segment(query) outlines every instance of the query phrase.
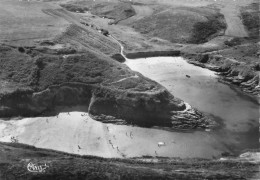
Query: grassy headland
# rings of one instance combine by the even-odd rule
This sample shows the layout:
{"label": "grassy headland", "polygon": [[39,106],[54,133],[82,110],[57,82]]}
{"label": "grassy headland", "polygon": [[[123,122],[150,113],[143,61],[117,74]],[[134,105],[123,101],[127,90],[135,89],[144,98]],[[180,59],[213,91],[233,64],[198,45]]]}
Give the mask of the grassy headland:
{"label": "grassy headland", "polygon": [[[203,179],[227,179],[232,180],[256,178],[256,174],[259,170],[257,164],[235,160],[222,161],[216,160],[194,159],[182,159],[155,158],[155,159],[147,157],[136,159],[108,159],[91,156],[82,156],[69,154],[57,151],[35,148],[36,147],[20,144],[0,143],[0,149],[2,150],[0,162],[0,178],[6,180],[18,178],[22,180],[37,179],[102,179],[155,179],[192,179],[196,180]],[[38,172],[34,173],[27,170],[27,165],[31,162],[37,165],[48,165],[44,172]]]}

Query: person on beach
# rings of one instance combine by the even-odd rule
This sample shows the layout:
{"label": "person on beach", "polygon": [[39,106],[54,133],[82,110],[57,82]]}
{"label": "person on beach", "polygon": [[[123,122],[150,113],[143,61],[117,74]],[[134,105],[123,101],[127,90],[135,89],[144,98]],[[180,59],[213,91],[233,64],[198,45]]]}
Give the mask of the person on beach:
{"label": "person on beach", "polygon": [[131,140],[133,138],[133,134],[131,130],[130,134]]}

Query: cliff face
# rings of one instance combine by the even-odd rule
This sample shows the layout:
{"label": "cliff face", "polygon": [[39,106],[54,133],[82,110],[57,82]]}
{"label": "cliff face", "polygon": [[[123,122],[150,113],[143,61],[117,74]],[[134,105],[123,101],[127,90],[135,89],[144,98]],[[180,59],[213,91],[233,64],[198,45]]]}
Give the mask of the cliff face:
{"label": "cliff face", "polygon": [[164,126],[171,126],[171,111],[177,111],[184,110],[186,107],[183,101],[177,99],[172,96],[166,89],[162,88],[156,91],[150,92],[142,92],[115,90],[103,88],[98,88],[93,94],[90,104],[89,109],[89,113],[99,119],[99,117],[104,120],[101,114],[107,115],[111,115],[117,118],[126,120],[128,122],[137,124],[145,126],[155,125]]}
{"label": "cliff face", "polygon": [[[255,96],[259,96],[260,91],[259,80],[259,68],[260,66],[258,60],[252,59],[252,57],[250,62],[244,62],[235,57],[228,57],[224,55],[212,53],[201,53],[197,54],[184,54],[184,58],[185,57],[189,59],[189,63],[218,72],[220,76],[220,81],[240,87],[243,91],[249,94],[251,94]],[[253,52],[251,56],[254,56]],[[237,48],[241,48],[243,47],[239,47]]]}
{"label": "cliff face", "polygon": [[144,92],[128,92],[121,90],[115,90],[104,87],[100,87],[95,85],[90,85],[79,83],[64,83],[64,84],[52,86],[41,92],[23,91],[19,90],[9,94],[3,95],[1,98],[0,117],[23,116],[36,116],[53,110],[57,106],[89,105],[87,110],[94,119],[105,122],[122,122],[134,124],[142,126],[153,126],[153,125],[179,128],[183,127],[188,128],[205,127],[211,123],[201,114],[196,111],[184,111],[189,107],[182,101],[175,98],[164,88],[157,91],[148,93]]}
{"label": "cliff face", "polygon": [[[2,65],[1,79],[10,83],[14,82],[20,86],[8,91],[8,87],[4,86],[1,91],[0,98],[0,117],[23,116],[36,116],[51,112],[58,106],[72,106],[80,105],[89,106],[86,110],[94,119],[105,122],[116,122],[136,124],[142,126],[154,126],[152,125],[180,128],[187,128],[206,127],[212,124],[204,115],[193,109],[181,100],[176,98],[163,87],[157,83],[141,75],[140,73],[131,71],[128,67],[117,62],[112,59],[101,57],[92,52],[88,52],[62,55],[55,55],[54,50],[47,51],[31,48],[22,53],[15,49],[8,47],[6,51],[2,56],[6,63]],[[19,61],[19,66],[15,66],[16,61],[14,57],[22,57]]]}

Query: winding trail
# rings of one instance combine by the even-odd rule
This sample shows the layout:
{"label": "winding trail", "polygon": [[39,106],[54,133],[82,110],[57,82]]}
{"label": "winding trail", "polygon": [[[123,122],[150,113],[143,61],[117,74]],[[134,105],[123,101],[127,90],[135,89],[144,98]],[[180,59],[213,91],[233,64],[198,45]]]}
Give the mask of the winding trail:
{"label": "winding trail", "polygon": [[121,51],[120,50],[121,55],[126,59],[127,62],[128,58],[126,56],[125,54],[124,56],[124,48],[122,44],[112,35],[108,35],[113,39],[120,45]]}
{"label": "winding trail", "polygon": [[[121,51],[120,51],[122,56],[126,59],[125,63],[130,69],[129,65],[130,59],[128,59],[124,53],[124,47],[116,38],[111,35],[108,35],[112,38],[120,45],[121,49]],[[188,112],[193,113],[193,110],[191,105],[186,102],[184,102],[186,109],[179,111],[175,111],[177,112],[184,113]],[[123,81],[130,78],[139,78],[139,76],[135,74],[135,76],[133,76],[121,79],[121,80],[114,82],[112,83],[115,83]]]}
{"label": "winding trail", "polygon": [[111,84],[113,84],[121,82],[131,78],[138,78],[140,77],[136,74],[133,76],[132,76],[120,79],[120,80],[110,83]]}

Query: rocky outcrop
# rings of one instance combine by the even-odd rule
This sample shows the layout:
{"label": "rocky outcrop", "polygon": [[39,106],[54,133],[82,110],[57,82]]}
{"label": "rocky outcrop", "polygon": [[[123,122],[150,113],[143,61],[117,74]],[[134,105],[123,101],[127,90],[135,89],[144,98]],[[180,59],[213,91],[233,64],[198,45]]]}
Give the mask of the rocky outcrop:
{"label": "rocky outcrop", "polygon": [[220,76],[219,80],[223,82],[237,86],[238,86],[245,92],[249,94],[258,95],[259,95],[260,91],[259,78],[259,73],[258,64],[252,65],[254,64],[247,64],[239,62],[233,59],[227,58],[220,55],[209,53],[204,53],[200,54],[183,54],[184,57],[187,58],[189,63],[205,68],[218,72]]}
{"label": "rocky outcrop", "polygon": [[[65,54],[57,54],[57,52],[63,52],[64,46],[57,50],[46,46],[44,51],[39,51],[42,47],[30,48],[30,54],[27,47],[24,52],[20,52],[14,47],[8,47],[5,53],[1,52],[2,58],[0,80],[3,80],[13,87],[11,90],[4,84],[0,92],[0,117],[24,116],[26,117],[44,115],[48,115],[60,106],[73,106],[82,105],[87,106],[86,110],[92,118],[104,122],[122,123],[135,124],[141,126],[158,126],[180,128],[205,128],[214,125],[214,123],[196,110],[192,108],[186,103],[170,94],[163,86],[145,77],[139,73],[132,71],[126,66],[108,57],[89,51]],[[19,88],[14,86],[19,83]],[[18,58],[20,64],[16,63]]]}
{"label": "rocky outcrop", "polygon": [[117,61],[122,63],[125,62],[126,59],[120,54],[115,54],[111,56],[111,58]]}
{"label": "rocky outcrop", "polygon": [[52,111],[55,107],[60,106],[88,105],[88,109],[85,110],[95,119],[104,122],[116,122],[134,124],[141,126],[162,126],[178,128],[206,128],[215,124],[202,114],[192,108],[182,101],[172,96],[166,89],[162,88],[160,90],[152,92],[145,92],[131,91],[117,90],[106,87],[102,87],[95,85],[79,83],[62,83],[64,84],[51,86],[45,90],[38,92],[34,92],[30,90],[20,90],[7,94],[1,96],[0,102],[0,117],[21,116],[37,116]]}

